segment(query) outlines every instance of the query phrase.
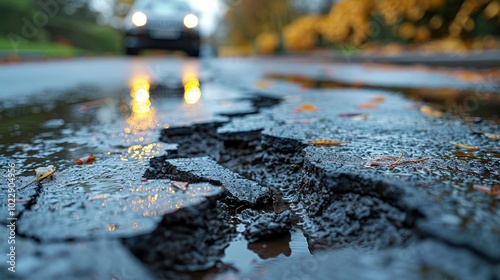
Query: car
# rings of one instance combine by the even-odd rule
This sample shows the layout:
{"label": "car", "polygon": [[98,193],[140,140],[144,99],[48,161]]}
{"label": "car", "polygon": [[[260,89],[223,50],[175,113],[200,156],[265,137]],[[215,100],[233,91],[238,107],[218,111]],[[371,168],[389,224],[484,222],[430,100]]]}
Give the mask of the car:
{"label": "car", "polygon": [[141,50],[148,49],[182,50],[192,57],[199,57],[200,51],[200,43],[199,20],[187,2],[179,0],[136,0],[125,17],[123,24],[125,53],[128,55],[138,55]]}

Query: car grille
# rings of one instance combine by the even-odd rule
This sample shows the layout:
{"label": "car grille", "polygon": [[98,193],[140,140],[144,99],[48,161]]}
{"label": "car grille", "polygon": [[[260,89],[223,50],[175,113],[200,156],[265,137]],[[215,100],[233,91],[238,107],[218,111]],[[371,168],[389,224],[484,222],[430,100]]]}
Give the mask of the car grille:
{"label": "car grille", "polygon": [[179,21],[169,20],[153,20],[155,21],[150,21],[149,26],[150,28],[161,29],[179,29],[183,27],[183,23]]}

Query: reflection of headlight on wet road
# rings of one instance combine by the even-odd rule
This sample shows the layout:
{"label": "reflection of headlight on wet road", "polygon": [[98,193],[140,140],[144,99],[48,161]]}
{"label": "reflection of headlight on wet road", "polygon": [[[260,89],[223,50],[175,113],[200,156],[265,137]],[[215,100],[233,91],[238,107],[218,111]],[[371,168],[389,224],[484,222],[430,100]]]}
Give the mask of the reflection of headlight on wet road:
{"label": "reflection of headlight on wet road", "polygon": [[135,93],[135,101],[140,104],[146,104],[149,100],[149,93],[146,89],[142,88],[140,89],[138,89]]}
{"label": "reflection of headlight on wet road", "polygon": [[198,103],[201,97],[201,92],[199,88],[197,87],[193,87],[189,89],[186,89],[184,96],[184,99],[187,104],[194,104]]}
{"label": "reflection of headlight on wet road", "polygon": [[198,79],[195,75],[191,74],[185,74],[183,78],[184,90],[184,99],[187,104],[194,104],[198,103],[201,97],[201,94],[200,83]]}
{"label": "reflection of headlight on wet road", "polygon": [[147,79],[143,78],[138,78],[133,81],[132,86],[131,93],[132,99],[131,103],[132,111],[135,113],[145,113],[149,111],[151,106],[149,89],[150,85]]}

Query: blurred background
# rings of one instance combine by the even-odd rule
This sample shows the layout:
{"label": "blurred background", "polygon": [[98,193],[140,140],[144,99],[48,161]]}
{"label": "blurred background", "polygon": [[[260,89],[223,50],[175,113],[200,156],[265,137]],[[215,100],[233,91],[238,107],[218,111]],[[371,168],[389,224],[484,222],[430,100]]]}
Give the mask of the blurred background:
{"label": "blurred background", "polygon": [[[404,51],[435,52],[465,52],[500,48],[500,0],[301,0],[187,0],[200,17],[200,26],[204,45],[209,47],[220,56],[234,56],[264,54],[280,54],[315,51],[341,51],[392,54]],[[17,59],[23,56],[57,57],[91,55],[123,55],[123,42],[121,28],[124,17],[134,0],[0,0],[0,56],[4,59]]]}

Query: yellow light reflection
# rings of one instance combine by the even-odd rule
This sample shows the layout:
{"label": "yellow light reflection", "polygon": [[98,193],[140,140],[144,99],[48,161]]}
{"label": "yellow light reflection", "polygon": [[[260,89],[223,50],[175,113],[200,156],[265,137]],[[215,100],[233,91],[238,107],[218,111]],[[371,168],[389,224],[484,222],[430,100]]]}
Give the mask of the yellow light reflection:
{"label": "yellow light reflection", "polygon": [[191,105],[199,102],[201,98],[201,94],[200,83],[194,72],[188,71],[184,74],[183,78],[184,92],[184,99],[186,103]]}
{"label": "yellow light reflection", "polygon": [[131,93],[132,99],[131,103],[132,107],[132,111],[135,113],[145,113],[150,111],[151,102],[150,101],[150,85],[149,81],[146,77],[138,76],[132,81],[131,88]]}
{"label": "yellow light reflection", "polygon": [[128,143],[131,142],[143,142],[158,125],[158,121],[155,110],[151,103],[150,96],[150,84],[148,75],[138,75],[134,76],[130,83],[130,95],[132,99],[130,103],[131,115],[126,120],[128,127],[124,127],[124,132],[128,134],[124,141]]}

